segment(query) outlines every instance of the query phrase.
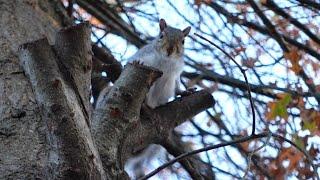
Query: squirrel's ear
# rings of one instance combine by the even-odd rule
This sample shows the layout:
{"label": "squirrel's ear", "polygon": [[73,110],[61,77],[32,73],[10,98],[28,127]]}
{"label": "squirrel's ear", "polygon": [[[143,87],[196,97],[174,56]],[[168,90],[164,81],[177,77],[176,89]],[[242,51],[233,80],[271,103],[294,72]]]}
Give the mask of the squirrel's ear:
{"label": "squirrel's ear", "polygon": [[191,29],[191,27],[189,26],[182,31],[185,37],[188,35]]}
{"label": "squirrel's ear", "polygon": [[160,19],[160,20],[159,24],[160,28],[161,33],[167,26],[166,21],[164,19]]}

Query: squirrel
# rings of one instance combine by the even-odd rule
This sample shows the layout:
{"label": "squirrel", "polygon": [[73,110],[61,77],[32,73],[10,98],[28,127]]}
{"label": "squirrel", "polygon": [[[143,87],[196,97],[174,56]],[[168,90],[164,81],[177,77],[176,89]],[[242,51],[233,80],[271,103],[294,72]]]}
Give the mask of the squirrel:
{"label": "squirrel", "polygon": [[129,63],[135,61],[145,65],[150,66],[158,69],[162,71],[163,75],[158,79],[154,82],[146,96],[145,102],[149,107],[153,109],[168,102],[169,98],[173,97],[175,93],[181,93],[180,86],[180,76],[183,71],[184,65],[184,41],[185,37],[190,33],[191,27],[189,26],[183,30],[177,29],[167,25],[166,21],[164,19],[160,19],[159,25],[160,27],[160,34],[150,43],[140,49],[132,56],[128,60]]}

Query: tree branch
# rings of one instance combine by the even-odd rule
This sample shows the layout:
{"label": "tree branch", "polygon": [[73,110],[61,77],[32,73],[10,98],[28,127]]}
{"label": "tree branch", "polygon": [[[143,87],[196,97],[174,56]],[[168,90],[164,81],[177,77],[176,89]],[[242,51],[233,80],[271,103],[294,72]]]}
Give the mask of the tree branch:
{"label": "tree branch", "polygon": [[206,41],[218,49],[226,55],[232,62],[236,64],[236,65],[240,70],[245,80],[246,87],[248,92],[248,97],[250,104],[252,115],[252,133],[250,134],[254,135],[255,134],[256,122],[255,112],[253,99],[251,93],[251,88],[249,84],[247,76],[245,70],[238,64],[236,60],[225,51],[217,45],[211,41],[204,37],[200,35],[195,33],[195,35],[201,38],[201,39]]}
{"label": "tree branch", "polygon": [[170,135],[172,130],[177,126],[181,124],[204,110],[213,106],[215,102],[212,96],[209,92],[203,90],[194,93],[188,96],[182,97],[175,100],[166,104],[155,109],[151,109],[147,107],[143,108],[142,109],[140,117],[140,124],[136,124],[134,131],[131,135],[131,139],[127,143],[128,148],[127,153],[132,153],[127,155],[129,157],[140,151],[146,147],[150,144],[160,144],[163,142],[165,142]]}
{"label": "tree branch", "polygon": [[[189,79],[198,78],[204,79],[206,80],[218,82],[232,87],[240,89],[242,91],[247,91],[246,85],[245,82],[235,78],[224,75],[221,75],[215,72],[207,70],[208,71],[202,71],[202,69],[199,70],[203,72],[203,74],[197,73],[183,72],[181,77],[185,77]],[[280,91],[291,94],[295,96],[311,97],[315,95],[310,92],[305,92],[301,93],[297,91],[286,88],[275,87],[268,85],[258,85],[249,83],[252,92],[272,98],[277,98],[277,97],[276,93],[271,92],[274,91]]]}
{"label": "tree branch", "polygon": [[[206,3],[208,6],[212,8],[219,13],[224,15],[231,23],[236,23],[243,26],[253,29],[261,33],[262,34],[272,36],[272,34],[265,27],[258,25],[255,23],[248,21],[245,19],[241,19],[228,12],[226,9],[213,1],[209,2],[211,3]],[[299,42],[287,36],[282,34],[283,35],[280,35],[283,39],[292,45],[298,48],[299,49],[301,49],[308,53],[312,56],[316,58],[320,61],[320,54],[315,50],[311,48],[306,45]]]}
{"label": "tree branch", "polygon": [[277,31],[275,27],[264,14],[255,2],[254,0],[247,0],[251,6],[257,14],[261,19],[267,28],[267,29],[273,38],[278,42],[280,46],[283,50],[284,52],[288,52],[289,50],[284,42],[282,38]]}
{"label": "tree branch", "polygon": [[[175,101],[170,102],[163,106],[161,106],[155,109],[152,113],[155,118],[154,120],[161,124],[162,128],[165,128],[172,129],[178,125],[179,125],[184,122],[188,119],[203,111],[208,108],[212,107],[215,103],[215,102],[211,94],[205,90],[201,90],[192,94],[191,95],[176,99]],[[156,117],[160,117],[161,118],[156,118]]]}
{"label": "tree branch", "polygon": [[265,3],[261,3],[264,5],[286,19],[294,25],[300,29],[308,36],[314,41],[319,44],[320,44],[320,38],[313,33],[305,26],[297,20],[295,19],[287,13],[284,10],[277,6],[278,5],[271,0],[267,0]]}
{"label": "tree branch", "polygon": [[87,120],[88,125],[90,125],[89,118],[90,120],[91,112],[90,96],[91,76],[92,60],[90,38],[91,33],[90,24],[87,22],[76,25],[61,30],[57,33],[55,42],[54,49],[58,58],[58,63],[59,67],[63,74],[66,81],[73,89],[77,96],[77,100],[81,106],[83,112]]}
{"label": "tree branch", "polygon": [[[127,176],[123,170],[125,160],[127,159],[128,149],[130,146],[126,145],[131,142],[131,136],[135,136],[133,132],[139,124],[139,120],[141,105],[151,85],[162,73],[155,69],[137,64],[127,64],[125,67],[119,78],[111,89],[107,96],[101,96],[103,99],[97,101],[96,108],[93,115],[93,122],[92,129],[104,167],[113,179],[114,178],[127,179]],[[126,139],[130,138],[130,140]]]}
{"label": "tree branch", "polygon": [[[188,172],[192,179],[197,180],[204,180],[202,179],[209,180],[214,179],[214,174],[210,166],[209,166],[200,160],[200,157],[190,157],[180,161],[181,164],[184,169]],[[161,144],[168,152],[169,153],[175,157],[176,157],[182,154],[191,150],[190,147],[186,146],[186,143],[182,142],[181,138],[172,131],[168,138],[163,142]]]}
{"label": "tree branch", "polygon": [[104,49],[95,44],[92,45],[92,50],[95,57],[98,60],[106,64],[100,65],[103,66],[103,70],[106,71],[107,74],[111,81],[114,82],[117,80],[120,75],[122,71],[122,66],[120,62],[116,60],[112,54]]}
{"label": "tree branch", "polygon": [[47,135],[49,146],[48,167],[48,171],[53,173],[53,179],[60,178],[71,179],[75,178],[98,179],[106,179],[105,175],[99,155],[94,146],[90,131],[86,123],[86,119],[77,100],[77,92],[71,87],[68,84],[63,77],[58,66],[56,57],[46,38],[37,41],[25,44],[19,48],[19,55],[20,61],[25,71],[29,78],[36,97],[37,102],[42,111],[43,118],[47,127]]}
{"label": "tree branch", "polygon": [[147,43],[141,39],[128,25],[121,17],[104,2],[100,0],[75,0],[77,4],[94,16],[98,19],[104,24],[110,27],[112,33],[116,34],[126,39],[130,42],[138,47],[141,47]]}
{"label": "tree branch", "polygon": [[305,0],[296,0],[298,1],[303,5],[307,6],[320,10],[320,3],[315,2],[317,1]]}
{"label": "tree branch", "polygon": [[156,169],[139,180],[145,180],[151,177],[159,172],[165,168],[175,163],[176,162],[178,162],[187,157],[203,152],[219,148],[248,141],[252,140],[266,137],[270,136],[270,133],[271,133],[271,136],[277,139],[288,142],[289,143],[296,148],[305,155],[310,164],[311,164],[313,168],[314,178],[315,176],[318,180],[319,179],[319,175],[317,174],[317,170],[314,164],[313,163],[311,158],[306,151],[305,151],[291,141],[281,136],[269,132],[264,132],[262,133],[248,136],[227,142],[221,143],[216,145],[212,145],[202,148],[192,151],[182,154],[179,156],[165,163]]}

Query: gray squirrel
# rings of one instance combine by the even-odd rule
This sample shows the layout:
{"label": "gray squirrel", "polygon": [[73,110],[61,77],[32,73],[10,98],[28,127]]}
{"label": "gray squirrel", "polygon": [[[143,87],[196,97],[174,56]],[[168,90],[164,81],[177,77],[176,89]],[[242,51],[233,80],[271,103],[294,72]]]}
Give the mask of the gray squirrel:
{"label": "gray squirrel", "polygon": [[184,66],[184,62],[183,58],[184,54],[184,41],[185,37],[189,34],[191,28],[190,26],[182,30],[178,29],[168,26],[165,20],[161,19],[159,23],[160,29],[160,34],[150,43],[138,50],[133,56],[128,59],[128,62],[138,61],[144,65],[153,67],[162,71],[163,75],[158,79],[154,82],[146,96],[145,102],[149,107],[154,108],[164,104],[168,102],[169,98],[173,97],[176,92],[180,93],[180,76],[183,70]]}

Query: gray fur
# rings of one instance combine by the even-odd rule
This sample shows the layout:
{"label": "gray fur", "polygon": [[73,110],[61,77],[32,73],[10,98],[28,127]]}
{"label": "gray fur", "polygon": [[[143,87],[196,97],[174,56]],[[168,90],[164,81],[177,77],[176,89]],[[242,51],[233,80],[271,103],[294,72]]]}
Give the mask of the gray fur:
{"label": "gray fur", "polygon": [[[163,30],[157,38],[147,45],[140,49],[133,56],[129,58],[129,62],[138,61],[142,62],[144,65],[153,67],[158,69],[162,71],[163,75],[153,84],[146,96],[145,102],[149,107],[154,108],[160,105],[167,103],[169,99],[174,96],[176,90],[180,90],[180,76],[183,70],[184,64],[183,56],[184,48],[182,42],[186,35],[181,30],[168,26]],[[172,54],[168,55],[169,50],[167,50],[171,48],[173,49]],[[162,38],[159,37],[162,35]]]}

